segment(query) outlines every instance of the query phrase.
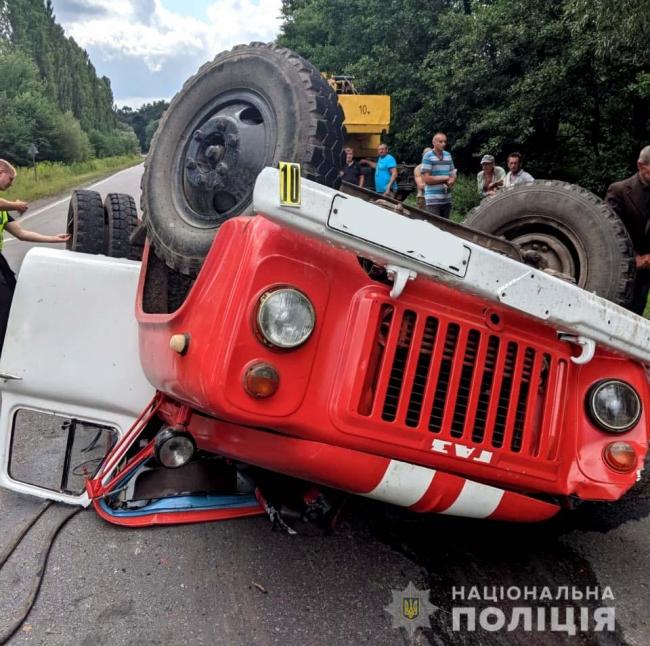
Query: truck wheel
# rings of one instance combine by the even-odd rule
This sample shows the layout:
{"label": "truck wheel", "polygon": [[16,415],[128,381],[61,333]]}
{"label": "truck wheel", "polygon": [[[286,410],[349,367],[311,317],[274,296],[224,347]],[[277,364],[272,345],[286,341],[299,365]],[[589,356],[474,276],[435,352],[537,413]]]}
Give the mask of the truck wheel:
{"label": "truck wheel", "polygon": [[66,243],[67,249],[83,253],[94,254],[104,254],[104,210],[100,194],[94,191],[86,190],[75,190],[72,194],[69,206],[67,221],[67,233],[71,234],[71,238]]}
{"label": "truck wheel", "polygon": [[485,199],[467,215],[464,224],[480,231],[500,236],[518,244],[530,264],[572,278],[578,286],[625,307],[631,302],[635,271],[632,243],[621,221],[600,198],[580,187],[560,181],[540,180],[500,190],[495,197]]}
{"label": "truck wheel", "polygon": [[175,96],[160,122],[147,157],[143,176],[141,205],[148,234],[156,252],[171,267],[185,274],[196,275],[220,225],[230,217],[252,213],[252,191],[257,174],[266,166],[277,166],[279,161],[300,162],[303,176],[329,186],[338,185],[344,139],[343,114],[334,91],[311,64],[293,52],[273,44],[251,43],[220,54],[185,83],[183,89]]}
{"label": "truck wheel", "polygon": [[106,243],[105,252],[109,257],[141,260],[141,249],[133,245],[130,239],[138,225],[137,208],[133,197],[127,194],[115,193],[109,193],[106,198],[104,204]]}

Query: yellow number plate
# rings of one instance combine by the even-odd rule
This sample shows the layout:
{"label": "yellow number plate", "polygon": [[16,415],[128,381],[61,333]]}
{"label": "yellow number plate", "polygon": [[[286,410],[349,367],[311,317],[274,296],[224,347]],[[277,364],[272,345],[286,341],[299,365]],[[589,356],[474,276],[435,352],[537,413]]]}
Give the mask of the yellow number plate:
{"label": "yellow number plate", "polygon": [[279,162],[280,178],[280,204],[283,206],[298,207],[301,203],[301,181],[300,164],[288,162]]}

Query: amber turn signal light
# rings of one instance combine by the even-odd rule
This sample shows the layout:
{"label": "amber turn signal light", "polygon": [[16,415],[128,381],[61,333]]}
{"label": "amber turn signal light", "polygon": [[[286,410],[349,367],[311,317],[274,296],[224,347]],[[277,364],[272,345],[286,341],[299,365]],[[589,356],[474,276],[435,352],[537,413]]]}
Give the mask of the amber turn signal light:
{"label": "amber turn signal light", "polygon": [[612,469],[620,473],[628,473],[634,470],[637,465],[637,455],[632,446],[626,442],[612,442],[606,446],[603,456],[606,464]]}
{"label": "amber turn signal light", "polygon": [[243,376],[243,384],[246,391],[250,396],[257,398],[265,398],[274,394],[278,388],[279,382],[279,376],[275,367],[268,363],[264,362],[256,362],[247,368]]}

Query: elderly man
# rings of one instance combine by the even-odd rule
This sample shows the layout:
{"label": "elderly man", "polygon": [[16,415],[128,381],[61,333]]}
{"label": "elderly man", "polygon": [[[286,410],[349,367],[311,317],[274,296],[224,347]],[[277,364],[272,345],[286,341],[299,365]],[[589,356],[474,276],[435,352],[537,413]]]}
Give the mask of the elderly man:
{"label": "elderly man", "polygon": [[523,159],[521,153],[515,152],[509,155],[507,159],[507,165],[509,170],[504,179],[504,186],[507,187],[513,186],[534,181],[534,177],[522,169]]}
{"label": "elderly man", "polygon": [[[69,239],[70,234],[44,235],[24,229],[9,215],[8,211],[16,211],[23,213],[28,207],[28,203],[20,200],[11,201],[0,198],[0,252],[2,248],[4,230],[6,230],[17,239],[30,242],[61,243]],[[3,255],[0,253],[0,352],[4,341],[11,303],[16,283],[15,276]],[[7,190],[15,180],[16,172],[13,166],[6,161],[0,159],[0,190]]]}
{"label": "elderly man", "polygon": [[426,209],[429,213],[448,219],[450,218],[452,201],[451,190],[456,182],[457,172],[451,154],[445,150],[447,143],[447,136],[443,133],[437,132],[432,139],[433,149],[423,155],[421,167],[421,176],[424,183],[424,190]]}
{"label": "elderly man", "polygon": [[628,178],[610,185],[605,198],[608,205],[622,220],[632,240],[635,256],[637,271],[633,300],[630,309],[638,314],[643,314],[650,289],[650,145],[644,147],[640,152],[637,164],[637,173]]}

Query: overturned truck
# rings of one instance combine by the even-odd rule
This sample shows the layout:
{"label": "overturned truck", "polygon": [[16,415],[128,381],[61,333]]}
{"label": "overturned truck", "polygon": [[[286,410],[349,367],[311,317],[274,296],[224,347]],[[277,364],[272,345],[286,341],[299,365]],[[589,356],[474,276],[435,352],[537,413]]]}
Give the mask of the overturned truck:
{"label": "overturned truck", "polygon": [[304,481],[305,505],[329,509],[312,484],[392,503],[416,511],[512,521],[541,521],[584,500],[618,500],[640,477],[648,445],[648,363],[650,359],[650,323],[625,309],[634,276],[631,245],[623,226],[596,197],[572,185],[542,181],[504,191],[469,217],[478,229],[451,223],[338,182],[345,126],[335,93],[314,67],[293,52],[271,45],[251,44],[220,55],[186,83],[164,115],[146,161],[142,185],[143,223],[138,226],[126,197],[113,196],[102,211],[84,206],[93,196],[76,194],[70,212],[74,251],[31,250],[21,272],[0,368],[4,382],[0,420],[0,483],[6,487],[71,503],[91,504],[108,521],[129,526],[210,520],[255,514],[271,508],[260,473],[275,472]]}

